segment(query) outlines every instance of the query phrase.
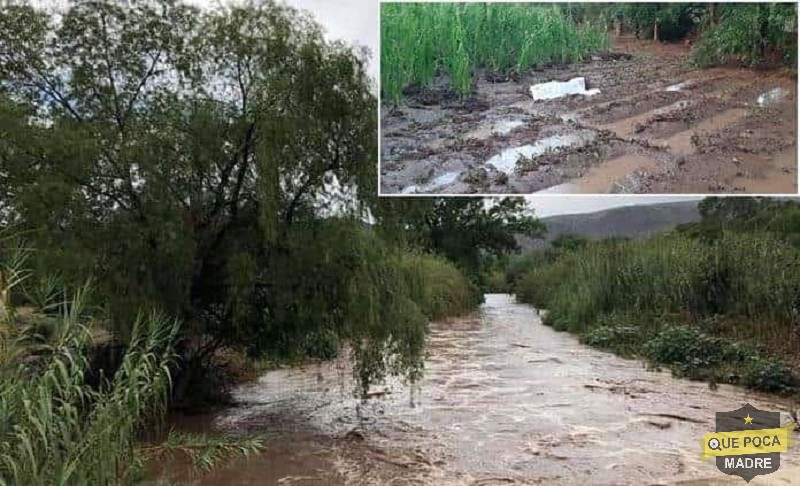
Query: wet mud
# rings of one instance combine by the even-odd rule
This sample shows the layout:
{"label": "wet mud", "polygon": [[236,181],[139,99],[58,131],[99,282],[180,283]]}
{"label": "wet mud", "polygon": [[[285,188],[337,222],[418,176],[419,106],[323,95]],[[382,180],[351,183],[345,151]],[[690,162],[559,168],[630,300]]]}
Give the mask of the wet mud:
{"label": "wet mud", "polygon": [[[734,410],[748,402],[757,408],[784,412],[792,405],[771,397],[724,385],[711,391],[706,384],[676,379],[666,372],[649,371],[638,361],[627,360],[579,344],[574,337],[542,325],[537,310],[515,302],[510,295],[488,295],[482,310],[470,317],[432,324],[424,380],[413,388],[394,380],[373,389],[366,403],[351,397],[352,375],[346,361],[270,372],[235,393],[239,405],[214,414],[175,421],[175,427],[196,431],[267,435],[267,451],[203,475],[190,476],[177,465],[170,469],[187,484],[373,485],[592,485],[725,484],[730,479],[717,470],[713,461],[700,461],[698,439],[714,428],[715,412]],[[799,455],[783,453],[780,472],[800,471]]]}
{"label": "wet mud", "polygon": [[[697,69],[689,64],[690,47],[639,42],[619,38],[614,52],[573,65],[545,67],[507,77],[477,75],[472,96],[465,101],[453,96],[446,79],[439,79],[430,89],[413,88],[400,106],[381,105],[381,194],[576,193],[763,193],[778,194],[797,193],[797,75],[783,70],[751,70],[732,67]],[[600,92],[591,96],[577,95],[546,101],[534,101],[528,89],[534,84],[567,80],[585,76],[588,89],[597,88]]]}

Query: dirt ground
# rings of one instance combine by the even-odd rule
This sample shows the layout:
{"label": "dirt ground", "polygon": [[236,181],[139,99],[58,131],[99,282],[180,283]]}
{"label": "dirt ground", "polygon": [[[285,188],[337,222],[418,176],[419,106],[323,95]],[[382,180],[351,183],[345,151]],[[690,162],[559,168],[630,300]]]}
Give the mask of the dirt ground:
{"label": "dirt ground", "polygon": [[[438,78],[430,89],[409,89],[403,103],[396,107],[383,104],[381,118],[381,194],[574,193],[713,193],[784,194],[797,193],[797,74],[786,70],[754,70],[729,67],[698,69],[689,65],[690,46],[620,38],[615,39],[615,49],[578,64],[545,67],[504,78],[482,74],[477,76],[472,97],[463,101],[453,94],[446,78]],[[531,85],[555,80],[564,81],[585,76],[587,89],[598,88],[600,93],[592,96],[574,95],[550,101],[534,101],[529,91]]]}

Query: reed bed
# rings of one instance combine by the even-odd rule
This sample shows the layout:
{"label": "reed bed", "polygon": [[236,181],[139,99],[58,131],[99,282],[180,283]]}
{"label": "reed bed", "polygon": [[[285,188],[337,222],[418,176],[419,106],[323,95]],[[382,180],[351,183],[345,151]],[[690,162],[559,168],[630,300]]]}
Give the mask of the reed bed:
{"label": "reed bed", "polygon": [[24,265],[30,252],[15,233],[0,229],[0,291],[4,293],[3,312],[0,319],[0,485],[100,484],[105,485],[136,484],[144,480],[148,461],[178,453],[187,454],[198,468],[207,469],[226,458],[253,453],[263,447],[260,439],[216,437],[170,432],[163,443],[142,447],[139,436],[162,422],[167,409],[175,357],[174,345],[179,329],[178,321],[156,312],[141,313],[135,322],[130,340],[117,370],[92,386],[92,352],[99,344],[94,342],[97,323],[90,310],[88,285],[74,291],[68,300],[65,292],[52,291],[52,278],[43,279],[46,284],[23,312],[15,308],[10,293],[19,297],[21,286],[37,278]]}
{"label": "reed bed", "polygon": [[382,89],[385,99],[395,102],[401,99],[404,88],[415,84],[427,86],[441,73],[448,76],[456,92],[463,96],[470,94],[472,81],[477,70],[484,69],[497,73],[506,73],[513,70],[522,71],[543,63],[568,63],[582,60],[588,54],[608,48],[609,40],[603,24],[586,22],[579,24],[574,21],[569,12],[554,4],[460,3],[384,3],[381,7],[381,75]]}
{"label": "reed bed", "polygon": [[[730,234],[713,242],[706,242],[676,234],[662,236],[645,241],[596,242],[574,251],[566,251],[552,260],[528,257],[514,266],[515,292],[520,300],[548,309],[546,323],[556,328],[580,334],[589,343],[630,355],[637,355],[657,364],[669,365],[683,374],[700,377],[717,376],[724,367],[725,381],[773,391],[796,390],[800,382],[784,360],[798,355],[798,296],[800,292],[800,251],[793,245],[767,234]],[[740,361],[720,358],[720,362],[707,362],[705,356],[715,355],[720,356],[736,355]],[[691,343],[709,343],[702,350]],[[743,343],[750,347],[740,348],[732,343]],[[674,349],[682,349],[680,356],[675,356]]]}

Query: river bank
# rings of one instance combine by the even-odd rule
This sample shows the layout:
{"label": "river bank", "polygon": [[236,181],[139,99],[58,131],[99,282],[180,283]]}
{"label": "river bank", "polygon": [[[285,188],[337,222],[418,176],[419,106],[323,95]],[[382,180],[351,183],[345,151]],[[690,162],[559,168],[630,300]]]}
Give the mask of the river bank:
{"label": "river bank", "polygon": [[[268,435],[266,451],[201,476],[192,476],[177,463],[163,465],[163,470],[190,484],[419,484],[485,485],[502,484],[656,484],[692,480],[708,485],[725,478],[711,462],[700,461],[697,439],[714,428],[714,412],[733,410],[748,402],[759,409],[786,411],[791,404],[772,395],[749,392],[726,384],[711,391],[707,384],[673,378],[669,373],[648,371],[642,364],[579,344],[576,338],[543,325],[535,308],[516,303],[510,295],[490,294],[478,314],[433,323],[428,344],[425,377],[414,390],[397,381],[372,390],[374,396],[364,404],[350,395],[352,377],[348,365],[341,362],[268,372],[256,382],[239,388],[233,393],[238,405],[218,413],[175,420],[174,426],[183,430]],[[800,457],[784,453],[782,468],[799,467]]]}

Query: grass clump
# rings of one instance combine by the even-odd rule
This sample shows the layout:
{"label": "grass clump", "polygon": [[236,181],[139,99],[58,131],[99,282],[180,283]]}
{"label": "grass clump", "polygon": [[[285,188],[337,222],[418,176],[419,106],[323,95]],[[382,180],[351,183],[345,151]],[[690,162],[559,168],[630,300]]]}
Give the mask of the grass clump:
{"label": "grass clump", "polygon": [[[95,348],[98,324],[90,311],[88,286],[77,290],[71,299],[65,300],[66,292],[46,292],[50,297],[38,301],[40,307],[17,309],[12,305],[24,282],[34,278],[23,266],[27,253],[22,245],[0,245],[0,272],[2,276],[3,314],[0,325],[4,332],[0,357],[0,485],[103,484],[133,484],[142,480],[150,454],[176,447],[192,450],[200,467],[209,467],[228,456],[252,453],[262,447],[258,439],[222,439],[174,434],[162,445],[142,449],[139,439],[142,432],[159,424],[166,411],[172,379],[170,373],[175,361],[174,344],[179,328],[177,321],[155,312],[141,314],[132,327],[132,335],[118,369],[98,383],[91,383],[91,356]],[[14,237],[0,235],[0,243],[8,243]],[[41,333],[44,322],[48,331]]]}
{"label": "grass clump", "polygon": [[601,22],[577,24],[567,11],[554,4],[433,3],[383,3],[381,7],[381,79],[383,95],[390,101],[397,102],[402,96],[403,89],[411,85],[429,86],[438,73],[447,74],[456,92],[462,96],[470,94],[473,74],[480,68],[503,74],[512,70],[522,71],[538,64],[554,62],[563,63],[581,61],[587,54],[608,48],[608,36]]}

